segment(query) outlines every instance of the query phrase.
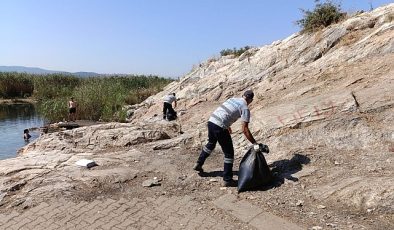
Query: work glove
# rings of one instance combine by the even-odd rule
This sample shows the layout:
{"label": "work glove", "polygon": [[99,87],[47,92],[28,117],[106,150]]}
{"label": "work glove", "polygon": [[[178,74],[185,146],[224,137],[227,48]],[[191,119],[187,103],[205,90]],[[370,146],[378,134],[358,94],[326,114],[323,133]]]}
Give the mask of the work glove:
{"label": "work glove", "polygon": [[260,143],[259,144],[255,144],[254,146],[254,150],[258,151],[256,150],[259,150],[260,151],[268,154],[269,153],[269,149],[267,145]]}

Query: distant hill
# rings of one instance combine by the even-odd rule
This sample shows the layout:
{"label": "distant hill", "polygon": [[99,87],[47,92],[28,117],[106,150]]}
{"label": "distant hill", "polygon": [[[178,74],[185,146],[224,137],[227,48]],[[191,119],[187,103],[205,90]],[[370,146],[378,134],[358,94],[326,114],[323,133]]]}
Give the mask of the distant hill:
{"label": "distant hill", "polygon": [[52,74],[57,73],[68,74],[81,77],[85,77],[96,76],[100,75],[100,74],[93,72],[77,72],[73,73],[64,71],[48,70],[40,68],[34,67],[14,66],[0,66],[0,72],[17,72],[21,73],[38,74]]}

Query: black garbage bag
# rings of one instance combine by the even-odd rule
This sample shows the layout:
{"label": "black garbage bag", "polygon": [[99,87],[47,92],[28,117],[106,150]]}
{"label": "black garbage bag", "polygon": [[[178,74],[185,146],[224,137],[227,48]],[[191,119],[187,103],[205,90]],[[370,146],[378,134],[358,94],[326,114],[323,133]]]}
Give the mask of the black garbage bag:
{"label": "black garbage bag", "polygon": [[166,116],[168,121],[176,120],[177,118],[177,112],[175,111],[171,111],[173,112],[167,112],[167,116]]}
{"label": "black garbage bag", "polygon": [[263,186],[268,185],[273,182],[273,177],[271,172],[268,166],[264,156],[261,150],[261,148],[256,150],[252,146],[247,152],[241,161],[239,168],[238,177],[238,192],[240,192],[257,189]]}

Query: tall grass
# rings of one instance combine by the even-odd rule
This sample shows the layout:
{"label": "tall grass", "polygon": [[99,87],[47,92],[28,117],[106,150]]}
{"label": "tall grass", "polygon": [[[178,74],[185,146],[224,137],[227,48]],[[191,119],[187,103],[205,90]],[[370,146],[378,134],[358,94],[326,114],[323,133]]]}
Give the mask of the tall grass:
{"label": "tall grass", "polygon": [[119,76],[110,76],[90,78],[80,78],[70,75],[61,74],[43,75],[35,75],[12,73],[0,73],[0,80],[1,84],[0,93],[1,98],[20,97],[29,93],[38,103],[38,111],[47,119],[52,122],[66,120],[68,116],[68,102],[72,96],[77,103],[77,119],[112,121],[124,121],[126,117],[126,111],[122,111],[123,105],[140,103],[148,97],[162,90],[161,89],[173,80],[154,76],[137,75]]}
{"label": "tall grass", "polygon": [[52,122],[56,122],[66,120],[67,118],[68,113],[67,102],[67,97],[60,97],[58,98],[54,98],[43,100],[38,102],[37,107],[38,112],[45,117],[48,121]]}
{"label": "tall grass", "polygon": [[31,76],[33,80],[34,84],[34,97],[38,100],[54,99],[57,98],[71,95],[74,88],[78,86],[84,79],[70,75],[60,74],[51,74],[49,75],[33,75]]}
{"label": "tall grass", "polygon": [[22,73],[16,73],[0,72],[0,97],[3,98],[13,98],[17,97],[19,98],[28,97],[32,95],[33,93],[33,83],[32,79],[28,74]]}
{"label": "tall grass", "polygon": [[125,104],[125,98],[129,90],[122,84],[122,80],[114,78],[91,78],[86,80],[79,86],[75,90],[73,95],[75,99],[76,98],[78,106],[78,115],[90,120],[120,120],[115,115],[120,113],[123,105]]}

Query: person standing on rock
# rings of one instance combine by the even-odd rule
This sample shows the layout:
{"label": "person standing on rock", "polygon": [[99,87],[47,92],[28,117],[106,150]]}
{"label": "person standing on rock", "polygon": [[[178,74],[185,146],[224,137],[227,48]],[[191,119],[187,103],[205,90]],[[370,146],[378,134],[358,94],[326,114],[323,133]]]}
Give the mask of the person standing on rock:
{"label": "person standing on rock", "polygon": [[224,186],[229,187],[235,187],[238,183],[233,180],[233,171],[232,171],[234,159],[234,150],[231,135],[231,125],[241,117],[242,123],[242,130],[245,136],[252,144],[256,145],[257,143],[250,131],[248,125],[250,121],[250,112],[248,105],[253,101],[254,95],[253,90],[246,90],[241,98],[231,98],[226,101],[213,112],[208,121],[208,143],[203,147],[196,164],[194,165],[193,169],[200,172],[204,172],[202,167],[207,157],[208,158],[218,142],[224,153],[224,169],[223,174]]}
{"label": "person standing on rock", "polygon": [[[172,93],[165,96],[164,95],[163,102],[163,119],[165,119],[167,118],[167,114],[176,114],[176,112],[174,110],[175,107],[176,109],[177,104],[176,100],[175,93]],[[174,103],[174,108],[172,106]]]}
{"label": "person standing on rock", "polygon": [[75,123],[76,118],[76,114],[77,102],[73,100],[75,99],[72,97],[71,97],[69,102],[68,103],[69,113],[68,120],[70,121],[74,121]]}

